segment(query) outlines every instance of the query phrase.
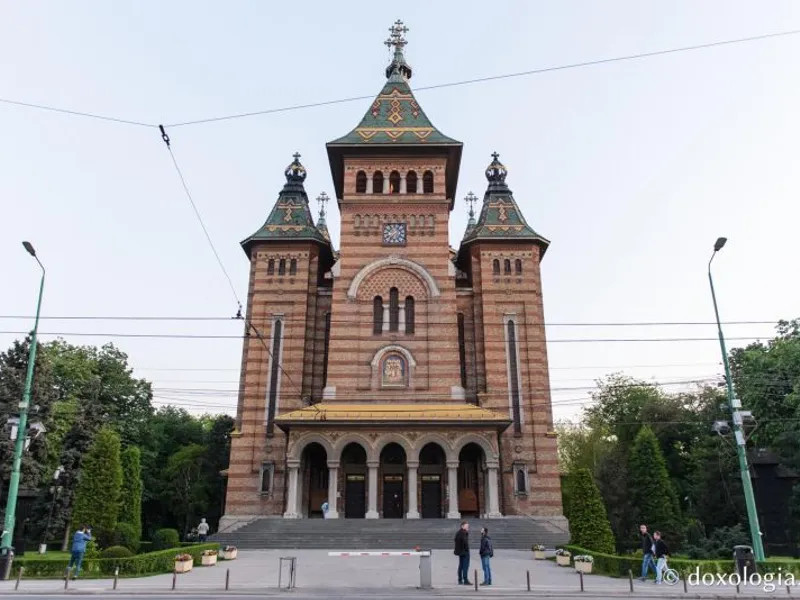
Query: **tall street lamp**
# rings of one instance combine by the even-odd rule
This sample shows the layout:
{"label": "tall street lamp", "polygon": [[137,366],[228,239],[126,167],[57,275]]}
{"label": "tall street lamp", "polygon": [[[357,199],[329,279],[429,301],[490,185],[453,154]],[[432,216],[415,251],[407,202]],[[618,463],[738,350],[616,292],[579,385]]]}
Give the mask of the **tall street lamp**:
{"label": "tall street lamp", "polygon": [[33,329],[22,401],[19,405],[19,423],[8,493],[2,537],[0,541],[0,551],[6,555],[11,546],[15,526],[17,498],[21,474],[21,464],[27,436],[27,420],[30,401],[36,355],[38,326],[45,276],[45,270],[32,245],[24,240],[23,245],[25,249],[38,263],[42,271],[35,321]]}
{"label": "tall street lamp", "polygon": [[733,418],[733,426],[744,494],[745,498],[751,537],[756,561],[763,561],[765,557],[752,483],[747,460],[743,427],[743,417],[740,411],[741,401],[735,397],[729,362],[719,314],[711,270],[711,264],[717,253],[725,246],[727,239],[721,236],[714,244],[714,250],[708,264],[708,276],[718,329],[719,340],[725,372],[728,404]]}

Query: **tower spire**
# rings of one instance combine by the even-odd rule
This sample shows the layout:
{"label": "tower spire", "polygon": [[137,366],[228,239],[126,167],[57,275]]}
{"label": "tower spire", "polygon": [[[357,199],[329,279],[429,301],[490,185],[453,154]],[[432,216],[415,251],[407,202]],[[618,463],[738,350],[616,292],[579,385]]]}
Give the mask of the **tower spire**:
{"label": "tower spire", "polygon": [[476,223],[475,218],[474,209],[474,205],[479,199],[471,190],[464,199],[469,206],[469,218],[467,228],[468,230],[475,226]]}
{"label": "tower spire", "polygon": [[404,34],[408,32],[409,28],[399,19],[389,28],[390,34],[389,38],[383,43],[389,48],[394,47],[394,53],[392,61],[386,69],[386,77],[391,80],[396,77],[400,81],[412,78],[412,70],[405,60],[403,49],[407,44]]}
{"label": "tower spire", "polygon": [[318,220],[316,228],[329,243],[330,241],[330,235],[327,227],[325,207],[330,199],[326,193],[323,190],[316,199],[320,207]]}

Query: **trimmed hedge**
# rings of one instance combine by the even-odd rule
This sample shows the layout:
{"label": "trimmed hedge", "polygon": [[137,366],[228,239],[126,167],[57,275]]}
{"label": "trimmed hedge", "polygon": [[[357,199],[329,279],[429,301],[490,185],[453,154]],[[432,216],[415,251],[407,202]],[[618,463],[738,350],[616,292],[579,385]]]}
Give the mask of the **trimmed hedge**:
{"label": "trimmed hedge", "polygon": [[[191,554],[196,563],[200,563],[202,551],[211,549],[219,551],[219,543],[195,544],[190,547],[176,548],[136,555],[128,558],[86,558],[83,563],[80,577],[89,579],[112,576],[118,567],[120,577],[133,577],[174,572],[174,559],[177,554],[184,553]],[[55,560],[30,559],[24,557],[13,561],[12,576],[16,578],[20,565],[25,567],[24,577],[44,579],[51,578],[63,578],[64,574],[69,563],[69,559]]]}
{"label": "trimmed hedge", "polygon": [[[564,545],[557,548],[565,548],[574,555],[588,554],[594,557],[593,573],[615,577],[628,577],[630,570],[636,578],[640,575],[642,560],[641,555],[620,556],[600,553],[573,545]],[[699,574],[729,574],[735,572],[735,565],[733,559],[727,560],[697,560],[682,558],[669,558],[669,566],[681,573],[695,573],[699,568]],[[781,572],[784,576],[790,572],[796,577],[800,576],[800,560],[780,560],[768,559],[757,564],[759,574]]]}

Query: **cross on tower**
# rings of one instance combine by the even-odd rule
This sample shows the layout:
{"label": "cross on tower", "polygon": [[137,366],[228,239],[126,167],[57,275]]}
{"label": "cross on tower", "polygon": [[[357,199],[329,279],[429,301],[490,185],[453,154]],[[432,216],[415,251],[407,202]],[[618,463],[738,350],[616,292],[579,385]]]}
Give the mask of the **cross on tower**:
{"label": "cross on tower", "polygon": [[383,43],[388,47],[394,46],[396,51],[401,49],[408,43],[403,36],[409,30],[399,18],[389,29],[390,33],[390,37]]}
{"label": "cross on tower", "polygon": [[491,154],[492,158],[493,156],[494,161],[498,161],[499,157],[499,155],[496,151]]}
{"label": "cross on tower", "polygon": [[469,206],[469,214],[470,218],[474,217],[473,205],[480,199],[476,196],[471,190],[464,199]]}
{"label": "cross on tower", "polygon": [[300,153],[296,152],[293,155],[295,162],[299,162],[299,158],[301,157]]}
{"label": "cross on tower", "polygon": [[316,199],[320,206],[320,218],[324,218],[326,213],[325,212],[325,205],[329,202],[330,198],[327,196],[326,192],[322,191]]}

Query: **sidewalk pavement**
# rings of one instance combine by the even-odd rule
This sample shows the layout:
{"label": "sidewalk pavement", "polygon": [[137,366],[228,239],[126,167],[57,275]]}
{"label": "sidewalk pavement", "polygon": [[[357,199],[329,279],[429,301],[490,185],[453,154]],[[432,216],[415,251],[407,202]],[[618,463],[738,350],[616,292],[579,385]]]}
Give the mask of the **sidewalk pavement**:
{"label": "sidewalk pavement", "polygon": [[[296,587],[304,592],[319,591],[323,598],[325,590],[340,592],[348,591],[353,596],[375,597],[378,590],[381,595],[413,591],[419,586],[419,557],[329,557],[327,551],[318,550],[262,551],[239,551],[238,560],[221,562],[213,567],[195,566],[191,572],[176,576],[176,593],[225,595],[226,572],[230,571],[229,594],[279,594],[278,583],[279,557],[297,557]],[[561,597],[580,595],[581,587],[580,576],[571,568],[559,567],[551,561],[534,561],[530,552],[497,550],[492,561],[492,587],[480,587],[477,593],[491,596],[530,595]],[[583,575],[585,595],[595,597],[614,597],[618,596],[704,598],[724,596],[757,597],[788,593],[785,586],[769,593],[760,586],[742,585],[738,594],[735,585],[689,586],[686,594],[681,581],[675,587],[634,580],[634,594],[630,592],[630,580],[594,575]],[[433,590],[425,595],[439,595],[476,593],[473,587],[456,585],[457,560],[450,550],[434,550],[432,557]],[[173,574],[119,580],[116,594],[161,595],[172,590]],[[64,580],[22,580],[17,593],[64,594]],[[112,591],[113,580],[80,580],[68,582],[71,594],[89,594]],[[483,581],[478,554],[473,552],[470,567],[470,580],[474,583],[476,569],[478,582]],[[1,581],[0,593],[13,593],[16,581]],[[288,585],[288,564],[284,563],[282,586]],[[530,572],[531,592],[527,592],[527,576]],[[800,595],[800,586],[789,593]]]}

